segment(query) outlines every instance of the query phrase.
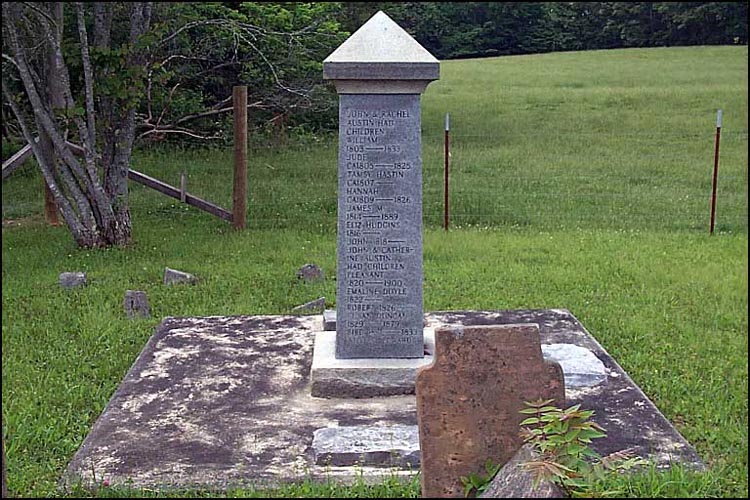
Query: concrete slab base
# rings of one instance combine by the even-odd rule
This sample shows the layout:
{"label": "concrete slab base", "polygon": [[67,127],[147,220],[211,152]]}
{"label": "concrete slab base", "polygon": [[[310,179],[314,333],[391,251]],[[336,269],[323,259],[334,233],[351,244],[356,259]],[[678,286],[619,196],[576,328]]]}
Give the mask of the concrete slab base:
{"label": "concrete slab base", "polygon": [[[424,346],[425,356],[420,359],[339,359],[335,358],[335,341],[336,335],[334,318],[333,331],[316,332],[311,373],[311,394],[316,397],[333,398],[363,398],[415,393],[416,372],[419,367],[431,364],[434,359],[435,329],[431,327],[424,330]],[[572,344],[541,344],[544,359],[551,359],[558,362],[563,370],[567,389],[573,389],[594,386],[605,381],[607,376],[604,365],[590,349]],[[324,329],[326,320],[324,316]]]}
{"label": "concrete slab base", "polygon": [[[165,490],[189,487],[219,489],[247,485],[262,487],[309,478],[345,481],[360,478],[377,481],[385,477],[410,477],[418,471],[408,446],[409,426],[416,430],[415,395],[363,398],[321,398],[312,396],[310,378],[315,334],[323,330],[323,315],[313,316],[244,316],[165,319],[140,354],[66,469],[60,484],[64,489],[74,484],[93,489],[106,480],[109,484]],[[428,330],[443,325],[472,325],[538,323],[542,344],[570,344],[589,350],[603,365],[606,376],[600,383],[590,377],[566,379],[567,405],[578,403],[596,413],[593,419],[607,430],[607,437],[595,441],[593,447],[602,455],[632,447],[661,468],[676,462],[703,469],[700,457],[613,359],[569,311],[558,309],[538,310],[439,312],[426,314]],[[349,447],[324,447],[319,437],[326,433],[343,436]],[[383,453],[401,453],[402,459],[384,464]],[[361,459],[357,465],[335,465],[352,462],[357,453]],[[383,435],[373,434],[372,428],[383,428]],[[352,447],[358,439],[363,448]]]}
{"label": "concrete slab base", "polygon": [[425,356],[421,358],[407,359],[403,358],[381,359],[336,359],[335,354],[336,331],[320,331],[315,333],[315,340],[311,370],[311,394],[316,397],[333,398],[367,398],[375,396],[387,396],[403,394],[414,394],[416,372],[419,367],[432,363],[434,350],[434,330],[428,328],[425,332]]}

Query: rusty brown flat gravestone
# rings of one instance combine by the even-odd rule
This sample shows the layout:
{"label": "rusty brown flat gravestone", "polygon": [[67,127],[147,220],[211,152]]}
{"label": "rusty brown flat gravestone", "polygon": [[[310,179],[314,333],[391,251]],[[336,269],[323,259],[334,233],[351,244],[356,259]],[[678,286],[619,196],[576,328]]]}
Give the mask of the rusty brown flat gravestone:
{"label": "rusty brown flat gravestone", "polygon": [[523,444],[518,431],[524,416],[519,411],[525,408],[524,402],[542,398],[555,400],[554,404],[561,408],[565,403],[564,375],[558,363],[543,360],[538,324],[518,324],[441,328],[435,331],[435,362],[418,370],[416,382],[416,398],[421,454],[422,497],[463,497],[465,492],[460,477],[467,477],[472,473],[485,473],[485,463],[489,458],[496,464],[506,464]]}

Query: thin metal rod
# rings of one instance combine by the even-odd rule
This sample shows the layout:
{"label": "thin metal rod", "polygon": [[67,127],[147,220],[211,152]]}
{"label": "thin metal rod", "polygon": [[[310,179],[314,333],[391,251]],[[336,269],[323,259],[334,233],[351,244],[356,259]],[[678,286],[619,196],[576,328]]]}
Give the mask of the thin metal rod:
{"label": "thin metal rod", "polygon": [[450,126],[449,113],[446,113],[445,124],[445,150],[444,154],[445,158],[445,169],[444,192],[444,229],[447,231],[449,227],[449,175],[450,141]]}
{"label": "thin metal rod", "polygon": [[715,140],[714,164],[712,186],[711,206],[710,223],[710,235],[713,235],[715,224],[716,202],[717,184],[719,160],[719,155],[720,139],[722,123],[723,113],[720,108],[717,113],[717,122]]}

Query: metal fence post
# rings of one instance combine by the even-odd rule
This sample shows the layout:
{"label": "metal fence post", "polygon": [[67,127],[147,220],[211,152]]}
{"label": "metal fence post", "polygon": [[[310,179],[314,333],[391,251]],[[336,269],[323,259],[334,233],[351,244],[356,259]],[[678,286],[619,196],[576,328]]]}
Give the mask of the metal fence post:
{"label": "metal fence post", "polygon": [[717,122],[715,140],[714,164],[712,186],[711,206],[710,223],[710,235],[713,235],[715,223],[716,201],[717,184],[719,157],[719,150],[723,113],[720,108],[717,112]]}
{"label": "metal fence post", "polygon": [[445,122],[445,149],[444,153],[445,159],[444,201],[444,229],[447,231],[449,227],[449,168],[450,146],[450,139],[449,132],[450,128],[449,113],[446,113]]}

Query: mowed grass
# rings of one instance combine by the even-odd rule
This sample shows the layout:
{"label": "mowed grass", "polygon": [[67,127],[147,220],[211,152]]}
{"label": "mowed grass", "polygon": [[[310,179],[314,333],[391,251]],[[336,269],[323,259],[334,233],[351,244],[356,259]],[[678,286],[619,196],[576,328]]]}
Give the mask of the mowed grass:
{"label": "mowed grass", "polygon": [[[444,211],[444,114],[451,114],[450,218],[452,227],[529,227],[533,229],[609,229],[708,230],[717,109],[724,110],[718,179],[716,229],[726,232],[747,232],[747,186],[748,124],[747,47],[689,47],[578,52],[442,62],[441,79],[430,84],[423,98],[424,221],[428,227],[442,227]],[[249,161],[249,219],[251,228],[320,228],[327,232],[335,231],[336,201],[337,137],[310,137],[291,148],[278,150],[253,141]],[[232,149],[228,148],[180,152],[170,148],[137,152],[132,167],[179,187],[181,171],[188,174],[188,191],[226,207],[232,206]],[[3,186],[3,217],[15,217],[37,212],[41,202],[40,180],[14,177],[12,182]],[[167,218],[174,208],[171,200],[133,184],[132,207]]]}
{"label": "mowed grass", "polygon": [[[691,443],[709,467],[708,474],[696,476],[677,470],[665,476],[654,472],[609,486],[631,496],[702,496],[747,497],[748,310],[747,305],[747,47],[696,47],[568,53],[443,62],[441,80],[431,84],[423,98],[425,310],[565,308],[575,314]],[[294,306],[322,295],[335,307],[335,281],[305,286],[296,280],[295,271],[306,262],[317,262],[329,277],[335,276],[336,137],[304,139],[281,151],[255,144],[250,154],[248,231],[235,232],[224,222],[131,183],[134,238],[130,248],[93,251],[77,250],[65,228],[46,227],[41,220],[41,180],[31,164],[3,183],[3,262],[2,385],[3,423],[11,494],[22,496],[55,496],[59,477],[158,323],[166,316],[288,313]],[[188,174],[188,190],[229,208],[231,201],[231,150],[138,150],[132,167],[176,185],[183,168]],[[293,496],[417,496],[417,483],[375,489],[317,489],[305,483],[282,494]],[[451,113],[452,159],[451,232],[442,231],[443,125],[445,112]],[[708,235],[715,112],[724,109],[716,235]],[[125,289],[146,290],[154,318],[128,321],[122,304]],[[165,287],[160,284],[165,265],[195,273],[201,280],[195,287]],[[87,271],[90,285],[67,293],[56,284],[60,271]]]}

